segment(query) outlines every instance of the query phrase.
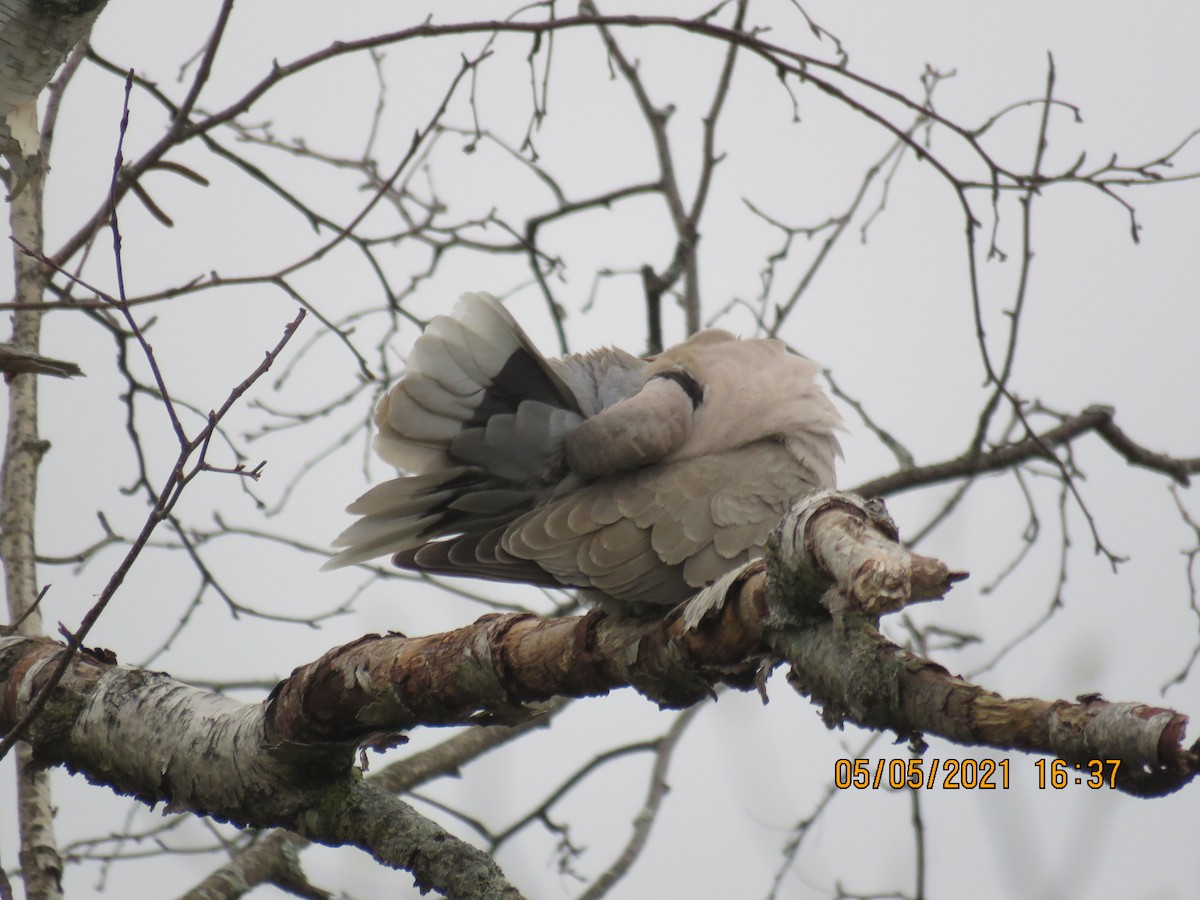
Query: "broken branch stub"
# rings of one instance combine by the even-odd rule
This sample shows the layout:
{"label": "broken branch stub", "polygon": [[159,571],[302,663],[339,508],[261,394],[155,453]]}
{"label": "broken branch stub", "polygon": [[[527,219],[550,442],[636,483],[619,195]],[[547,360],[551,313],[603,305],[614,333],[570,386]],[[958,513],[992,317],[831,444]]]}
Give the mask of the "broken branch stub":
{"label": "broken branch stub", "polygon": [[866,500],[854,494],[826,491],[815,494],[784,517],[767,551],[774,589],[768,591],[772,612],[779,623],[806,621],[816,610],[806,611],[796,605],[813,596],[812,586],[823,582],[830,587],[820,595],[820,604],[836,618],[854,611],[874,617],[897,611],[913,603],[942,598],[954,583],[967,577],[967,573],[953,570],[939,560],[913,553],[898,542],[897,530],[881,500]]}

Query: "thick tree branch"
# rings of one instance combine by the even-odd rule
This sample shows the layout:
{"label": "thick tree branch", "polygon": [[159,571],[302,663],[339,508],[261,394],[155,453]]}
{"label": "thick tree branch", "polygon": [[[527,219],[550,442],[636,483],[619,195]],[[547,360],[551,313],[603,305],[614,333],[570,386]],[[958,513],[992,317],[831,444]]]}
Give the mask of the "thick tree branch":
{"label": "thick tree branch", "polygon": [[[1070,760],[1120,759],[1119,787],[1134,793],[1164,792],[1185,785],[1197,767],[1196,755],[1182,745],[1185,716],[1170,710],[1087,697],[1078,702],[1004,698],[952,676],[938,664],[901,649],[879,634],[869,610],[891,609],[945,592],[956,575],[939,563],[910,555],[892,542],[881,511],[850,495],[824,494],[786,517],[775,557],[737,571],[656,622],[618,620],[598,612],[575,618],[538,619],[524,614],[489,616],[466,628],[429,637],[367,636],[295,671],[263,706],[247,705],[92,655],[76,655],[43,716],[31,723],[30,738],[41,761],[62,764],[146,801],[199,811],[247,825],[284,827],[313,839],[364,847],[385,862],[412,870],[418,882],[454,893],[459,878],[489,879],[499,893],[511,890],[483,854],[440,833],[410,810],[358,783],[352,772],[353,749],[364,742],[382,743],[415,726],[528,719],[527,703],[561,695],[586,696],[629,684],[663,706],[687,706],[705,698],[719,682],[749,690],[777,662],[789,664],[791,682],[821,705],[830,725],[847,719],[914,739],[933,733],[955,742],[999,749],[1052,753]],[[0,708],[0,726],[11,727],[66,649],[46,639],[10,637],[0,642],[0,677],[12,687]],[[399,817],[414,844],[395,844],[390,817]]]}
{"label": "thick tree branch", "polygon": [[[551,716],[567,704],[561,701],[546,708],[543,715],[535,716],[515,727],[491,726],[466,730],[430,748],[393,763],[366,780],[372,786],[400,795],[438,777],[457,774],[460,768],[492,749],[520,737],[531,729],[547,726]],[[276,829],[251,846],[242,851],[182,896],[181,900],[234,900],[260,884],[299,878],[296,854],[310,843],[309,839],[290,831]]]}
{"label": "thick tree branch", "polygon": [[1200,457],[1179,458],[1149,450],[1130,439],[1113,421],[1114,411],[1111,407],[1093,406],[1076,415],[1065,417],[1061,424],[1037,435],[972,456],[968,455],[939,463],[903,469],[892,474],[869,481],[854,488],[854,492],[867,496],[886,496],[923,486],[1007,470],[1020,463],[1036,459],[1047,459],[1047,449],[1068,444],[1085,434],[1094,432],[1104,439],[1107,444],[1131,464],[1166,474],[1180,484],[1188,486],[1191,476],[1200,472]]}
{"label": "thick tree branch", "polygon": [[1197,747],[1182,744],[1187,717],[1173,710],[1133,702],[1113,703],[1094,695],[1084,695],[1075,702],[1020,698],[1008,699],[951,675],[942,666],[903,650],[885,639],[865,617],[856,616],[806,629],[780,633],[775,644],[794,664],[788,678],[799,691],[822,703],[824,719],[832,726],[846,719],[868,728],[894,730],[899,737],[919,740],[923,734],[935,734],[959,744],[1051,754],[1073,762],[1120,759],[1115,787],[1138,796],[1154,796],[1177,791],[1194,777],[1198,768]]}
{"label": "thick tree branch", "polygon": [[114,665],[110,658],[94,654],[71,654],[69,649],[45,638],[0,638],[0,672],[10,688],[1,702],[0,725],[10,729],[49,678],[58,659],[67,654],[70,662],[44,713],[28,725],[27,736],[38,762],[60,764],[151,805],[164,801],[170,811],[186,809],[253,827],[281,826],[314,840],[361,847],[385,864],[408,870],[421,888],[436,888],[451,896],[514,898],[517,894],[488,855],[457,839],[386,792],[362,782],[353,766],[353,744],[342,743],[297,749],[270,745],[264,738],[263,708],[182,685],[163,674]]}
{"label": "thick tree branch", "polygon": [[873,618],[913,602],[940,596],[963,574],[900,548],[882,511],[846,495],[825,494],[785,517],[776,558],[733,574],[657,622],[618,621],[596,612],[581,618],[542,619],[522,614],[485,617],[471,627],[428,637],[373,636],[333,650],[280,685],[269,706],[267,732],[273,740],[317,745],[340,736],[361,740],[389,729],[512,718],[526,702],[561,694],[586,697],[629,684],[662,706],[684,706],[702,699],[720,681],[748,689],[763,664],[789,663],[792,682],[824,707],[830,724],[849,718],[867,727],[887,728],[906,738],[929,732],[958,743],[1056,754],[1068,759],[1117,758],[1126,763],[1118,786],[1135,793],[1176,789],[1192,777],[1198,759],[1182,743],[1186,717],[1172,711],[1089,698],[1080,703],[1004,698],[950,675],[940,665],[902,650],[878,633]]}

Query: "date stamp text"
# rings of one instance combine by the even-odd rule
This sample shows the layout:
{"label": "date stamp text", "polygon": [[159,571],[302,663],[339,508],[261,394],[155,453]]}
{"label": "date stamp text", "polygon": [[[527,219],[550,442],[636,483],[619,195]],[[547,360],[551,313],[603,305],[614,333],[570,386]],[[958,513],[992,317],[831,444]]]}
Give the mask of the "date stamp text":
{"label": "date stamp text", "polygon": [[[1010,786],[1010,759],[993,759],[917,757],[874,760],[841,758],[834,762],[834,786],[840,790],[890,789],[1007,790]],[[1062,790],[1072,784],[1094,789],[1115,788],[1120,759],[1095,759],[1079,762],[1040,758],[1033,761],[1038,789]]]}

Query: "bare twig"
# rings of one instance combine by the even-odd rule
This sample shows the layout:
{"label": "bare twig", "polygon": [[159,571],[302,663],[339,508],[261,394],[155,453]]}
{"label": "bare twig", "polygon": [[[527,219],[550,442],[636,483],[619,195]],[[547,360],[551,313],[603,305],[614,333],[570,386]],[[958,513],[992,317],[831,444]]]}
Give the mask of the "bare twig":
{"label": "bare twig", "polygon": [[655,761],[643,806],[635,818],[633,832],[618,858],[580,895],[580,900],[596,900],[607,895],[625,874],[629,872],[646,845],[652,827],[662,803],[669,789],[667,777],[673,754],[685,730],[702,707],[694,706],[679,714],[666,734],[660,739],[656,750]]}

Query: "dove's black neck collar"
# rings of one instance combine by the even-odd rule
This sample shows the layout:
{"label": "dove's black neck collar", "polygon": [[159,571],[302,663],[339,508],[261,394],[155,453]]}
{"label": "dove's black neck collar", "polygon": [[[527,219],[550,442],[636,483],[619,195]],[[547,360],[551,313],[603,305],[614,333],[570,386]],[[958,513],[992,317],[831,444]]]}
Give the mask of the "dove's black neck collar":
{"label": "dove's black neck collar", "polygon": [[683,371],[672,369],[655,375],[654,377],[670,380],[678,384],[690,399],[694,410],[700,406],[703,401],[703,387],[689,374]]}

